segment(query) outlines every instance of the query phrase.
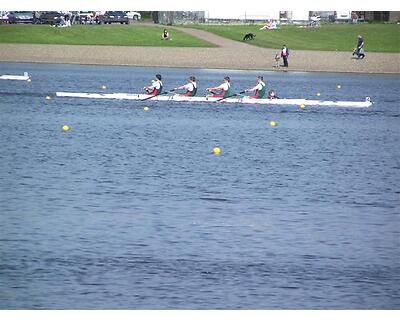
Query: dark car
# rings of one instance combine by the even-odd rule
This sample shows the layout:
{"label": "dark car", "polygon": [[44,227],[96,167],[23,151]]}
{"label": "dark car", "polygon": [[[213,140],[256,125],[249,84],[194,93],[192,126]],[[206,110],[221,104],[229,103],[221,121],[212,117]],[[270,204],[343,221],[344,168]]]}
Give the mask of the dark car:
{"label": "dark car", "polygon": [[34,17],[33,12],[27,11],[12,11],[8,13],[8,22],[11,23],[34,23],[35,21]]}
{"label": "dark car", "polygon": [[106,11],[106,12],[98,17],[98,23],[103,24],[110,23],[108,24],[115,23],[128,24],[129,21],[126,13],[122,11]]}
{"label": "dark car", "polygon": [[40,23],[43,24],[51,24],[51,25],[60,23],[61,17],[64,17],[64,14],[60,12],[56,11],[48,11],[41,13],[41,14],[39,18]]}

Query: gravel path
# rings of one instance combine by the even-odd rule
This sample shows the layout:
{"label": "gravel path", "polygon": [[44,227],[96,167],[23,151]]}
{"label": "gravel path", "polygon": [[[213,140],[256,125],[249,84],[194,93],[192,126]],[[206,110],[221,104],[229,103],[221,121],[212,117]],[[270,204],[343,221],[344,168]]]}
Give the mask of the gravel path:
{"label": "gravel path", "polygon": [[[183,67],[202,68],[215,68],[253,70],[274,70],[274,57],[278,50],[262,48],[231,40],[200,30],[188,28],[178,28],[192,35],[218,45],[218,48],[179,48],[145,47],[103,46],[16,44],[0,44],[0,61],[52,63],[63,63],[86,64],[149,66]],[[354,72],[363,73],[387,73],[400,74],[400,53],[372,53],[366,52],[366,58],[362,60],[351,59],[351,52],[336,52],[291,50],[288,71]],[[168,27],[172,29],[177,27]]]}

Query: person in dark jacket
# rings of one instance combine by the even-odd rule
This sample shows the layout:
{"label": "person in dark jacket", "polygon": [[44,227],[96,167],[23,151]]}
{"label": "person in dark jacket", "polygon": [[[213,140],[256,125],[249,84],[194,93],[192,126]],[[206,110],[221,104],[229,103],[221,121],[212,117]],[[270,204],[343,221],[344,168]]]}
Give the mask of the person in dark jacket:
{"label": "person in dark jacket", "polygon": [[282,66],[287,67],[288,67],[288,63],[289,49],[285,46],[287,45],[283,45],[281,52],[281,56],[283,59],[284,65]]}
{"label": "person in dark jacket", "polygon": [[361,35],[358,35],[357,41],[357,45],[356,52],[357,56],[359,59],[363,59],[365,57],[364,48],[364,43],[363,39]]}

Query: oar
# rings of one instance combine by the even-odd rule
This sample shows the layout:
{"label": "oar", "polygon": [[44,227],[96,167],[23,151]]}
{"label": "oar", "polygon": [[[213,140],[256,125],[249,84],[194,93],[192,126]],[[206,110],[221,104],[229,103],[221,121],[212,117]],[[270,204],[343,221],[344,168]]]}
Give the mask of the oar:
{"label": "oar", "polygon": [[174,91],[178,89],[176,88],[169,90],[164,92],[157,95],[151,95],[150,97],[146,97],[146,98],[139,100],[141,101],[145,101],[153,98],[157,96],[164,95]]}
{"label": "oar", "polygon": [[241,92],[225,97],[224,97],[215,101],[216,102],[218,102],[228,98],[234,97],[241,94],[245,93],[247,91],[241,91]]}

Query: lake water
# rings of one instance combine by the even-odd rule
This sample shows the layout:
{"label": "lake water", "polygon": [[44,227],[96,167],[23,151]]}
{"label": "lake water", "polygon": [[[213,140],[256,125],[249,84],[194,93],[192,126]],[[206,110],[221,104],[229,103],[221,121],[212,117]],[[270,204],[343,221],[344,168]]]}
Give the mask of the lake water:
{"label": "lake water", "polygon": [[[43,98],[58,91],[101,92],[101,85],[107,85],[107,92],[139,92],[158,71],[163,75],[165,89],[182,85],[190,74],[198,76],[199,96],[209,86],[220,84],[224,75],[231,75],[234,93],[253,85],[259,72],[67,65],[0,63],[0,74],[22,74],[25,70],[32,74],[32,83],[0,80],[0,309],[343,309],[400,308],[400,76],[303,73],[280,73],[262,72],[269,88],[274,88],[280,96],[290,98],[314,98],[317,91],[323,99],[363,101],[369,95],[375,103],[371,109],[355,109],[316,107],[302,110],[294,106],[260,106],[206,103],[202,104],[97,100],[57,98],[47,101]],[[222,148],[219,157],[211,153],[214,146]],[[278,122],[275,128],[268,128],[269,119]],[[64,123],[72,129],[62,133]]]}

